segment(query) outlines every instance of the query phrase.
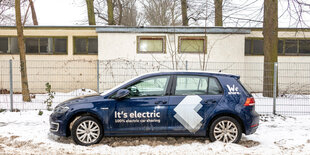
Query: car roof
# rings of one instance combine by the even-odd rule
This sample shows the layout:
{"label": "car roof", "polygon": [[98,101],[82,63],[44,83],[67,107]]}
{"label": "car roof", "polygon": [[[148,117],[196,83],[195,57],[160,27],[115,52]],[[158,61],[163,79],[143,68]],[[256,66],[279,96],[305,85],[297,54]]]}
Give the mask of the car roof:
{"label": "car roof", "polygon": [[191,71],[183,70],[180,70],[176,71],[164,71],[148,73],[141,76],[148,76],[165,75],[171,75],[175,74],[182,75],[197,75],[214,76],[224,76],[238,78],[239,80],[240,76],[238,75],[236,75],[227,73],[217,72],[201,71]]}

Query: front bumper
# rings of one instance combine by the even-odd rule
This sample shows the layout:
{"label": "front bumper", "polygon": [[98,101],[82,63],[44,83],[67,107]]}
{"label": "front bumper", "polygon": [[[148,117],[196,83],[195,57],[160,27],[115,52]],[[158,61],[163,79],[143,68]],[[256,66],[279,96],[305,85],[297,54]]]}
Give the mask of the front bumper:
{"label": "front bumper", "polygon": [[50,122],[50,131],[53,132],[58,132],[59,130],[59,123],[54,122]]}
{"label": "front bumper", "polygon": [[65,121],[63,121],[63,116],[61,116],[58,114],[52,113],[50,116],[49,120],[50,124],[50,132],[56,135],[61,136],[67,136],[66,127],[67,126]]}

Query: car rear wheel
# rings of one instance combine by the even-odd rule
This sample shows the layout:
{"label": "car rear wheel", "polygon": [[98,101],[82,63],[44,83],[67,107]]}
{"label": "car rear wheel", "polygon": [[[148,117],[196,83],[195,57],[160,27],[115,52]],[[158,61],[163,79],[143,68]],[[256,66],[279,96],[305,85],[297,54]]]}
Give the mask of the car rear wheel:
{"label": "car rear wheel", "polygon": [[80,145],[84,145],[85,146],[95,144],[100,142],[103,137],[103,128],[100,122],[96,119],[90,116],[83,116],[81,117],[75,121],[72,127],[71,134],[75,143]]}
{"label": "car rear wheel", "polygon": [[231,117],[225,116],[217,118],[215,121],[213,121],[210,127],[209,134],[210,141],[220,141],[226,143],[237,143],[240,141],[242,134],[242,130],[240,125],[238,121],[235,119]]}

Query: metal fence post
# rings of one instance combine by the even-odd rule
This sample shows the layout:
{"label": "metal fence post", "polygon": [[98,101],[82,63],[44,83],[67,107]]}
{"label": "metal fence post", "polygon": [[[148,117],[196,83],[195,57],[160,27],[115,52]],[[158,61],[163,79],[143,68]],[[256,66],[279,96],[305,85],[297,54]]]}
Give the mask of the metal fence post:
{"label": "metal fence post", "polygon": [[100,90],[99,82],[100,78],[99,69],[99,65],[100,61],[98,59],[97,61],[97,90],[98,94]]}
{"label": "metal fence post", "polygon": [[188,61],[186,59],[185,65],[185,69],[188,70]]}
{"label": "metal fence post", "polygon": [[9,70],[10,74],[9,72],[10,76],[10,109],[12,113],[13,111],[13,81],[12,66],[12,61],[10,58],[9,63],[10,72]]}
{"label": "metal fence post", "polygon": [[276,61],[274,64],[274,74],[273,89],[273,113],[275,116],[276,112],[276,104],[277,90],[277,76],[278,68],[278,64]]}

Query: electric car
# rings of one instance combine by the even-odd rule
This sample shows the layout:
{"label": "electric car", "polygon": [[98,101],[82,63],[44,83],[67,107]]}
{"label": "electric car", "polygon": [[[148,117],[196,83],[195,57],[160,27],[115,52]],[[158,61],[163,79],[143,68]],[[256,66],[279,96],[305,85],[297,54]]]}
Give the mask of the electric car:
{"label": "electric car", "polygon": [[212,141],[221,141],[225,143],[238,143],[243,133],[247,135],[254,133],[257,129],[259,124],[259,116],[255,109],[255,101],[253,97],[243,86],[240,81],[240,77],[236,75],[198,71],[173,71],[171,72],[163,72],[151,73],[139,76],[104,93],[90,96],[83,96],[65,101],[56,106],[53,112],[50,116],[50,132],[60,136],[71,136],[76,144],[83,145],[90,145],[98,143],[106,136],[202,136],[207,137]]}

